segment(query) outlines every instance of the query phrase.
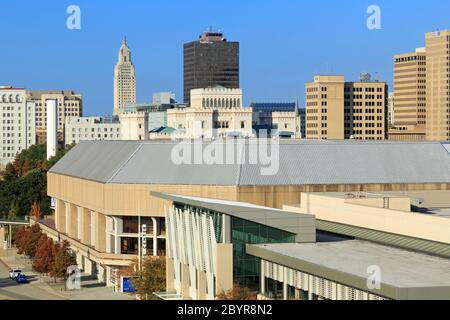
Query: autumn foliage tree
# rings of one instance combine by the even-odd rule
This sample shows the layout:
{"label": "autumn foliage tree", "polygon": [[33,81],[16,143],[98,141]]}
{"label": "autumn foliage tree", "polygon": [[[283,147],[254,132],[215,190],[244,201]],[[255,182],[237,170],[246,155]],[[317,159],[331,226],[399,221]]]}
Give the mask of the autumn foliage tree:
{"label": "autumn foliage tree", "polygon": [[55,263],[54,248],[55,245],[52,239],[44,235],[40,238],[37,249],[35,258],[32,265],[33,269],[41,273],[46,273],[44,274],[50,273]]}
{"label": "autumn foliage tree", "polygon": [[53,250],[54,262],[49,271],[50,276],[54,278],[67,278],[67,271],[68,267],[77,264],[76,257],[70,249],[70,245],[68,241],[64,241],[61,243],[53,245]]}
{"label": "autumn foliage tree", "polygon": [[237,283],[237,282],[233,284],[233,288],[227,291],[227,292],[223,291],[217,295],[216,299],[219,300],[257,300],[257,298],[256,293],[252,291],[248,288],[242,288],[239,283]]}
{"label": "autumn foliage tree", "polygon": [[37,221],[39,221],[42,215],[42,212],[39,203],[35,201],[31,206],[30,212],[30,216],[36,218]]}
{"label": "autumn foliage tree", "polygon": [[40,238],[44,236],[41,229],[39,225],[35,224],[32,227],[20,229],[15,236],[15,243],[19,254],[24,254],[34,260],[36,254]]}
{"label": "autumn foliage tree", "polygon": [[149,256],[144,258],[142,262],[141,271],[138,270],[138,263],[137,259],[133,260],[128,267],[127,267],[118,271],[118,277],[125,276],[129,277],[133,286],[135,289],[137,294],[143,298],[149,300],[157,300],[158,298],[152,293],[157,292],[162,292],[166,290],[166,262],[165,257],[159,256],[155,257],[153,256]]}

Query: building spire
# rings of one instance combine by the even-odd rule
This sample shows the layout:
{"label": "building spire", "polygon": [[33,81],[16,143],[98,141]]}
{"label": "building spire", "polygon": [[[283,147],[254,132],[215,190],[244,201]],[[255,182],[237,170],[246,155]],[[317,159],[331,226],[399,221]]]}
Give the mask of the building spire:
{"label": "building spire", "polygon": [[125,34],[123,40],[122,44],[126,46],[127,46],[127,41],[126,36]]}

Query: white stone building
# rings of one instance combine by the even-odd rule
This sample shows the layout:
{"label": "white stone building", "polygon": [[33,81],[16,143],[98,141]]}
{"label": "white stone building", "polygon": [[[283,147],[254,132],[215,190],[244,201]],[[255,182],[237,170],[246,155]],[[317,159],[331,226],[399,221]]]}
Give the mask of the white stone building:
{"label": "white stone building", "polygon": [[66,118],[65,131],[65,143],[68,144],[78,143],[81,141],[112,140],[121,140],[120,125],[114,118],[92,117],[70,117]]}
{"label": "white stone building", "polygon": [[189,108],[177,108],[168,110],[168,126],[185,132],[184,137],[190,139],[202,138],[225,137],[229,135],[247,137],[252,136],[252,108],[243,108],[242,101],[242,89],[230,89],[219,86],[214,87],[195,89],[191,90],[191,103]]}
{"label": "white stone building", "polygon": [[27,102],[27,94],[25,89],[13,88],[14,87],[0,87],[0,168],[5,167],[8,163],[12,162],[17,154],[35,144],[36,142],[35,104],[31,102]]}
{"label": "white stone building", "polygon": [[148,140],[149,138],[148,121],[149,123],[149,113],[144,111],[138,111],[136,112],[130,112],[124,113],[120,115],[120,122],[121,140]]}

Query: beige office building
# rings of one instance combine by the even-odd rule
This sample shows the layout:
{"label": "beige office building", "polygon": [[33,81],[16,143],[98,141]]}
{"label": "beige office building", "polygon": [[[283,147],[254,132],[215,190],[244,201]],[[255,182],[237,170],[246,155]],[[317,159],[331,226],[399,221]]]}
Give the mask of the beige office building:
{"label": "beige office building", "polygon": [[126,40],[125,38],[119,50],[118,61],[115,66],[114,73],[114,115],[120,115],[123,111],[125,104],[130,103],[136,103],[136,89],[135,68],[131,60],[131,52],[127,44]]}
{"label": "beige office building", "polygon": [[27,91],[27,101],[35,103],[36,107],[36,128],[37,130],[46,132],[47,124],[47,119],[46,100],[57,100],[58,110],[58,129],[62,131],[66,121],[66,117],[81,117],[83,108],[82,96],[70,90],[37,90],[35,91]]}
{"label": "beige office building", "polygon": [[387,120],[388,90],[386,82],[371,81],[370,76],[365,74],[359,82],[345,82],[344,76],[319,76],[315,76],[314,83],[306,83],[306,139],[336,139],[383,140],[386,138],[388,125]]}
{"label": "beige office building", "polygon": [[426,34],[426,65],[427,67],[426,78],[427,98],[426,103],[427,107],[426,120],[426,134],[427,140],[437,140],[446,141],[450,140],[450,30],[431,32]]}
{"label": "beige office building", "polygon": [[395,55],[394,58],[394,120],[393,127],[389,132],[389,138],[392,140],[425,140],[426,112],[426,99],[427,95],[426,78],[426,48],[418,48],[415,52]]}

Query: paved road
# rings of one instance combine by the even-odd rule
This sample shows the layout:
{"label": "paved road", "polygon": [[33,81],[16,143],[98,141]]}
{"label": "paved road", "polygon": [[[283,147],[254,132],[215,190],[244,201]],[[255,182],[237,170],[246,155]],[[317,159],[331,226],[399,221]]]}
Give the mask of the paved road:
{"label": "paved road", "polygon": [[0,300],[63,300],[63,297],[46,290],[40,286],[37,279],[32,277],[29,280],[31,281],[27,284],[18,284],[14,281],[9,279],[9,270],[5,264],[0,257]]}

